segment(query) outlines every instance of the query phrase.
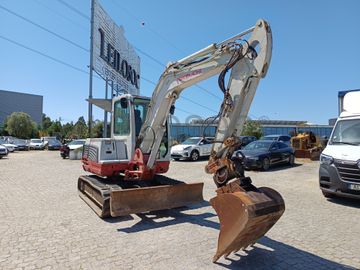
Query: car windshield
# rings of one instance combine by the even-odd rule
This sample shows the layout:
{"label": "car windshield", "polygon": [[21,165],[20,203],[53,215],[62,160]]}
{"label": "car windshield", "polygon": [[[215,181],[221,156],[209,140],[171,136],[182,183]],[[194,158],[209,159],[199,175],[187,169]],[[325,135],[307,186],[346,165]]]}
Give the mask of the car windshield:
{"label": "car windshield", "polygon": [[351,120],[344,120],[338,121],[335,127],[331,138],[329,144],[343,144],[356,145],[360,145],[360,120],[358,119],[353,119]]}
{"label": "car windshield", "polygon": [[34,143],[41,143],[43,142],[39,139],[31,139],[31,142]]}
{"label": "car windshield", "polygon": [[188,139],[181,143],[181,144],[186,145],[191,145],[196,144],[198,143],[200,139],[198,138],[188,138]]}
{"label": "car windshield", "polygon": [[270,146],[272,145],[272,141],[255,141],[251,143],[244,147],[244,150],[269,150]]}
{"label": "car windshield", "polygon": [[1,139],[0,140],[0,144],[5,144],[7,142],[5,140]]}
{"label": "car windshield", "polygon": [[55,139],[51,139],[50,141],[49,139],[49,143],[54,144],[58,144],[61,142]]}
{"label": "car windshield", "polygon": [[24,144],[27,142],[25,140],[17,139],[13,141],[15,142],[13,143],[18,144]]}
{"label": "car windshield", "polygon": [[81,145],[85,144],[85,141],[81,140],[76,140],[71,142],[67,145]]}
{"label": "car windshield", "polygon": [[278,137],[276,136],[264,136],[263,138],[262,136],[260,140],[273,140],[273,141],[277,140]]}

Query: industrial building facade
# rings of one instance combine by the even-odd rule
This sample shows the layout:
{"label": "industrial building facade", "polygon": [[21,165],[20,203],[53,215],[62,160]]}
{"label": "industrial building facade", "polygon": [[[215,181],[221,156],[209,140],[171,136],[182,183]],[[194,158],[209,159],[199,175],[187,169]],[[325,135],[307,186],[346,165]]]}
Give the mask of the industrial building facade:
{"label": "industrial building facade", "polygon": [[[277,134],[286,135],[291,135],[292,132],[307,132],[311,131],[317,136],[329,138],[332,131],[333,125],[321,125],[307,124],[306,121],[293,121],[271,120],[254,120],[259,123],[261,127],[263,135],[273,135]],[[194,124],[176,123],[171,124],[171,137],[175,140],[182,141],[189,137],[198,136],[215,136],[216,130],[216,124]]]}
{"label": "industrial building facade", "polygon": [[43,96],[23,93],[1,90],[0,91],[0,126],[3,126],[7,117],[11,115],[14,112],[23,112],[29,114],[33,121],[34,121],[38,124],[42,124],[43,104]]}

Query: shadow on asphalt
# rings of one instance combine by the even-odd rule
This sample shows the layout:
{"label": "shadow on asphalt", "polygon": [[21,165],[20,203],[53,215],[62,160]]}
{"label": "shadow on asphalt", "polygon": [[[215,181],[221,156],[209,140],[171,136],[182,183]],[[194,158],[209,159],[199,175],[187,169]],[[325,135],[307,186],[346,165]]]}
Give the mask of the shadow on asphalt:
{"label": "shadow on asphalt", "polygon": [[[345,269],[356,269],[356,268],[338,263],[332,261],[283,243],[276,241],[264,236],[252,247],[240,252],[231,255],[225,259],[221,258],[216,264],[227,269]],[[191,207],[183,207],[174,209],[150,212],[146,214],[137,214],[142,219],[131,227],[118,229],[118,232],[133,233],[165,227],[183,223],[189,223],[214,229],[219,230],[221,224],[207,219],[217,215],[208,212],[200,214],[192,214],[182,213],[187,210],[206,207],[210,204],[206,200],[204,203],[198,204]],[[216,247],[215,241],[212,246]],[[211,253],[208,257],[210,261]]]}
{"label": "shadow on asphalt", "polygon": [[328,201],[333,203],[338,204],[345,206],[356,208],[359,208],[360,210],[360,200],[348,198],[336,197],[332,198],[329,198]]}
{"label": "shadow on asphalt", "polygon": [[254,245],[251,249],[240,252],[243,254],[236,253],[228,256],[232,258],[222,259],[219,259],[228,263],[216,262],[215,264],[222,266],[227,269],[357,269],[355,268],[328,260],[314,254],[298,249],[294,247],[271,239],[265,236],[257,243],[263,246]]}
{"label": "shadow on asphalt", "polygon": [[183,211],[205,207],[210,206],[209,202],[205,201],[204,202],[194,205],[190,207],[181,207],[173,209],[157,211],[153,211],[148,213],[141,214],[137,214],[141,219],[139,222],[131,226],[132,227],[118,229],[119,232],[132,233],[170,226],[183,223],[189,223],[201,226],[212,228],[218,230],[220,227],[219,223],[207,219],[217,215],[207,212],[199,214],[183,213]]}
{"label": "shadow on asphalt", "polygon": [[209,160],[209,156],[202,156],[198,158],[199,159],[195,161],[188,159],[181,159],[177,160],[173,159],[170,161],[175,162],[186,162],[184,163],[188,162],[193,163],[204,161],[208,161]]}

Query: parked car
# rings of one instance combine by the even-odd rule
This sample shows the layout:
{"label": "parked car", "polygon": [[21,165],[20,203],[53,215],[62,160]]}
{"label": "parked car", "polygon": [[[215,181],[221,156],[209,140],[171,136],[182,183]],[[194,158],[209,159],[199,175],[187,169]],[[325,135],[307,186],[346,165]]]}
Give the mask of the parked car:
{"label": "parked car", "polygon": [[8,151],[6,147],[1,145],[0,146],[0,160],[3,156],[4,157],[8,155]]}
{"label": "parked car", "polygon": [[26,150],[26,151],[30,150],[30,146],[28,141],[21,139],[17,139],[17,138],[13,140],[13,145],[14,143],[17,147],[17,150]]}
{"label": "parked car", "polygon": [[62,146],[62,144],[59,140],[55,139],[51,139],[49,140],[48,141],[47,146],[46,146],[48,150],[60,150],[61,146]]}
{"label": "parked car", "polygon": [[[250,143],[241,150],[238,150],[245,156],[244,162],[245,168],[250,169],[261,169],[265,171],[269,169],[272,165],[280,163],[287,163],[293,165],[295,160],[294,155],[294,149],[286,144],[282,142],[266,140],[259,140]],[[238,153],[235,154],[238,155]]]}
{"label": "parked car", "polygon": [[188,159],[194,161],[198,160],[201,157],[210,155],[212,144],[213,138],[209,137],[191,137],[186,140],[180,144],[171,147],[171,157],[175,160],[184,159]]}
{"label": "parked car", "polygon": [[42,140],[40,139],[32,139],[31,138],[30,143],[29,145],[30,149],[39,150],[44,150],[45,148],[45,146]]}
{"label": "parked car", "polygon": [[262,137],[261,136],[260,140],[268,140],[279,141],[284,143],[288,145],[289,147],[291,144],[291,136],[287,135],[267,135]]}
{"label": "parked car", "polygon": [[7,143],[14,144],[14,140],[18,138],[11,136],[2,136],[1,139],[4,139]]}
{"label": "parked car", "polygon": [[85,139],[81,139],[77,140],[74,140],[67,144],[62,145],[60,149],[60,156],[64,159],[70,155],[70,151],[72,151],[79,148],[83,147],[86,141]]}
{"label": "parked car", "polygon": [[14,152],[17,148],[17,146],[13,144],[8,143],[6,140],[2,139],[0,139],[0,145],[2,145],[7,148],[8,152]]}
{"label": "parked car", "polygon": [[57,137],[42,137],[40,138],[43,143],[45,148],[47,148],[48,144],[50,140],[57,140]]}
{"label": "parked car", "polygon": [[240,141],[241,139],[241,144],[239,148],[237,149],[241,149],[243,148],[250,143],[257,140],[258,139],[254,136],[239,136]]}

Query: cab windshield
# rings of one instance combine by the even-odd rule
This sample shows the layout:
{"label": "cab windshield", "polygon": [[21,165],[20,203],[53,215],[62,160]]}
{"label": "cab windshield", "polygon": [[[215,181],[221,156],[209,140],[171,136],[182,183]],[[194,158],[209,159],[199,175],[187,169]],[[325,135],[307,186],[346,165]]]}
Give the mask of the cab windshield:
{"label": "cab windshield", "polygon": [[338,121],[335,127],[330,140],[329,144],[343,144],[356,145],[360,145],[360,120],[358,119],[353,119],[351,120],[344,120]]}
{"label": "cab windshield", "polygon": [[181,143],[181,144],[188,145],[193,145],[198,143],[200,139],[198,138],[190,138],[188,139]]}
{"label": "cab windshield", "polygon": [[122,108],[120,99],[119,101],[115,102],[114,107],[114,135],[118,135],[122,136],[131,134],[130,133],[130,110],[128,105],[126,108]]}
{"label": "cab windshield", "polygon": [[[125,108],[121,107],[121,102],[120,100],[114,103],[114,135],[122,136],[126,136],[130,134],[130,126],[131,128],[130,119],[130,111],[131,107],[129,105]],[[145,99],[138,98],[134,98],[133,105],[134,105],[135,129],[135,135],[138,136],[142,125],[145,120],[149,104],[149,100]]]}

